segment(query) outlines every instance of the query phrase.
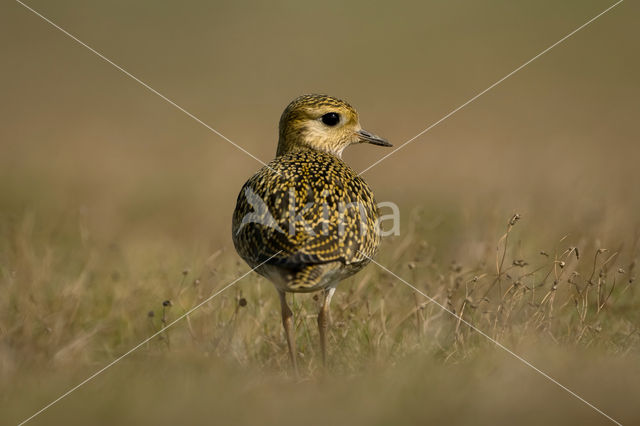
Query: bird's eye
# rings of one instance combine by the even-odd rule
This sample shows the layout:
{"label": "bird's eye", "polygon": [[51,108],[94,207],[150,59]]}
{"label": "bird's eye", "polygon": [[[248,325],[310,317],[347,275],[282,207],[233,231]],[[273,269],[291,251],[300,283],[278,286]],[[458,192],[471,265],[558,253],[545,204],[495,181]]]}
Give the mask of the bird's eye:
{"label": "bird's eye", "polygon": [[334,126],[338,124],[340,120],[340,116],[339,114],[334,112],[329,112],[331,113],[324,114],[321,118],[323,123],[329,126]]}

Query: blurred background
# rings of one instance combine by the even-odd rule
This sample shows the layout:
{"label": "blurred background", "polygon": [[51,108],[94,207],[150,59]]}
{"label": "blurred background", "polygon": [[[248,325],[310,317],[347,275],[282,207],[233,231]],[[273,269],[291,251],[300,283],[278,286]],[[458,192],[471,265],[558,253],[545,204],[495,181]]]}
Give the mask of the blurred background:
{"label": "blurred background", "polygon": [[[173,295],[184,268],[190,282],[198,268],[218,271],[216,286],[244,272],[230,239],[231,216],[239,188],[261,165],[16,2],[0,5],[0,46],[4,63],[0,70],[0,257],[2,312],[0,316],[0,367],[5,405],[14,406],[10,422],[18,421],[147,334],[145,311]],[[29,0],[27,4],[265,162],[274,157],[279,115],[291,100],[302,93],[324,93],[347,100],[358,109],[363,127],[400,145],[609,6],[613,1],[541,1],[251,2],[49,1]],[[433,262],[446,270],[452,261],[495,263],[495,247],[510,216],[516,212],[522,215],[524,250],[534,253],[566,237],[587,247],[619,249],[629,263],[638,256],[640,194],[638,113],[640,109],[639,5],[628,0],[363,175],[382,201],[393,201],[401,207],[401,236],[383,244],[381,256],[402,265],[421,256],[400,250],[416,232],[434,250]],[[420,404],[406,399],[378,418],[363,405],[352,420],[384,423],[390,419],[468,422],[476,411],[494,423],[508,422],[514,407],[488,408],[484,399],[465,412],[462,402],[441,403],[437,417],[421,417]],[[146,423],[152,421],[113,394],[101,405],[95,389],[88,394],[40,421],[94,422],[98,411],[103,422]],[[248,376],[264,374],[259,362],[226,360],[235,397],[255,402],[274,391],[266,375],[247,397]],[[533,422],[564,419],[548,413],[567,413],[595,423],[607,420],[561,392],[543,419],[534,405],[519,413]],[[390,151],[366,145],[349,148],[343,157],[355,170],[362,170]],[[625,391],[625,375],[638,373],[637,364],[622,364],[611,369],[612,385],[592,394],[595,398]],[[173,397],[154,378],[132,394],[146,407]],[[552,385],[513,366],[538,395],[511,395],[515,399],[542,398]],[[369,372],[354,383],[332,383],[346,395],[372,381],[384,386],[385,378]],[[500,362],[483,360],[502,378],[488,387],[497,392],[520,381],[500,369]],[[242,423],[283,421],[263,403],[257,415],[235,418]],[[336,403],[313,384],[304,384],[309,403]],[[277,312],[267,319],[280,346],[262,357],[272,357],[282,349]],[[422,370],[444,386],[450,377],[431,364]],[[74,417],[71,407],[92,407],[92,401],[102,408]],[[457,370],[451,375],[465,384],[466,373]],[[622,417],[635,415],[612,402]],[[268,285],[263,283],[265,298],[274,298]],[[421,382],[410,388],[430,394]],[[291,382],[283,393],[295,399]],[[469,389],[487,390],[476,380]],[[50,384],[39,394],[35,391],[43,381]],[[619,362],[604,355],[603,365]],[[410,383],[414,373],[400,372]],[[208,418],[202,411],[190,421]],[[135,326],[132,311],[143,319]],[[64,365],[65,373],[48,371]]]}

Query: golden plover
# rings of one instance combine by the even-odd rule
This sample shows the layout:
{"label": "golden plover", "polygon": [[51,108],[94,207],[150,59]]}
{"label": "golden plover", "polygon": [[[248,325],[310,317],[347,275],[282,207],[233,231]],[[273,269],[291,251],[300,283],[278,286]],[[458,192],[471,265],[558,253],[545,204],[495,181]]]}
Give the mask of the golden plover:
{"label": "golden plover", "polygon": [[303,95],[291,102],[283,112],[279,125],[279,140],[275,159],[261,169],[245,183],[238,197],[232,224],[233,241],[238,254],[256,271],[273,282],[280,296],[283,323],[291,361],[297,375],[293,314],[287,303],[285,293],[322,291],[324,296],[318,316],[318,323],[323,363],[326,363],[326,341],[330,300],[338,283],[362,269],[376,252],[380,242],[378,230],[378,213],[373,193],[365,181],[352,169],[341,160],[342,151],[351,144],[366,143],[383,146],[392,146],[389,142],[362,129],[356,110],[343,100],[323,95]]}

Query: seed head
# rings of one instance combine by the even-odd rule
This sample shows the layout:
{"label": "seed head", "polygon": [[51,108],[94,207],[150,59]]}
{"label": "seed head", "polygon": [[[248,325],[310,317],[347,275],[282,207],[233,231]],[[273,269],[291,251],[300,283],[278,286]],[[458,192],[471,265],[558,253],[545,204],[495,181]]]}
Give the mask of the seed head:
{"label": "seed head", "polygon": [[579,251],[578,247],[575,247],[573,248],[576,256],[576,258],[578,261],[580,257],[579,253]]}

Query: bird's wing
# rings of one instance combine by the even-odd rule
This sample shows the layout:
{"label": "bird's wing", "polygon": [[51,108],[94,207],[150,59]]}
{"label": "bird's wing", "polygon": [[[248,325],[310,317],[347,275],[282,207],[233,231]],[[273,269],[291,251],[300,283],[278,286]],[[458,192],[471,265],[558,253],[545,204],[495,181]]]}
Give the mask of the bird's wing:
{"label": "bird's wing", "polygon": [[377,211],[373,195],[367,184],[342,162],[320,161],[315,157],[302,162],[299,156],[289,164],[281,159],[277,165],[264,168],[246,182],[238,197],[233,219],[233,233],[234,243],[239,253],[252,267],[268,259],[268,263],[290,268],[340,261],[345,264],[358,263],[373,255],[379,243],[379,236],[376,229]]}

